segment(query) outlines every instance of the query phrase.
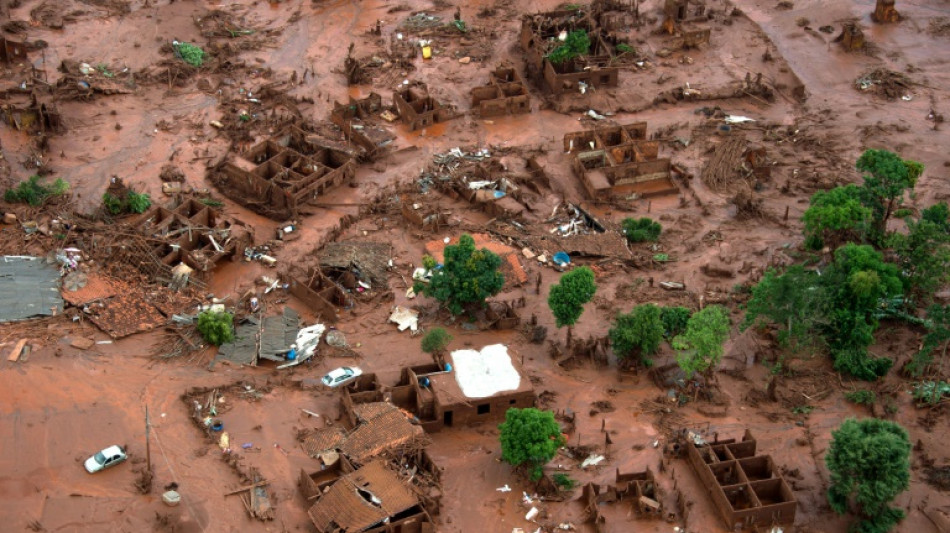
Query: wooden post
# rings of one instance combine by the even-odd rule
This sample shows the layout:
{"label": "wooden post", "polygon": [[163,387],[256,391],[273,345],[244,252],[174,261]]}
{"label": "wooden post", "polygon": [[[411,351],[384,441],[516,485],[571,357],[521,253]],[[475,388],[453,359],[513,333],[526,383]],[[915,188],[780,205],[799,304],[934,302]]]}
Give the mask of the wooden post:
{"label": "wooden post", "polygon": [[146,466],[149,478],[151,475],[152,471],[150,453],[150,424],[147,403],[145,409],[145,424],[146,446],[146,458],[147,464]]}

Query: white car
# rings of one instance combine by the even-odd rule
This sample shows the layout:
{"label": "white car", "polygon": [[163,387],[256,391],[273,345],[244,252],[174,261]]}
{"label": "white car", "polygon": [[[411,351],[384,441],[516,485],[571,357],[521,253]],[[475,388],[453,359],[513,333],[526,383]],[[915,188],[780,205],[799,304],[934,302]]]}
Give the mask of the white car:
{"label": "white car", "polygon": [[351,381],[362,374],[361,369],[354,367],[340,367],[326,374],[322,379],[323,385],[330,387],[337,387]]}
{"label": "white car", "polygon": [[125,461],[127,459],[127,455],[123,449],[117,445],[112,445],[102,450],[86,460],[84,464],[85,468],[90,474],[95,473]]}

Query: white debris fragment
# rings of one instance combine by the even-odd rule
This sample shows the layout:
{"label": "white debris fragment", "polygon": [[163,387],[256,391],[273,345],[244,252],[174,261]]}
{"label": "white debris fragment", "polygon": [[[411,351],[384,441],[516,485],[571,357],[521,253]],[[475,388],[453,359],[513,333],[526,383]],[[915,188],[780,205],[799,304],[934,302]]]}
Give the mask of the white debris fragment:
{"label": "white debris fragment", "polygon": [[389,321],[397,324],[399,332],[409,329],[413,332],[417,331],[418,327],[418,311],[405,308],[400,306],[396,306],[389,318]]}

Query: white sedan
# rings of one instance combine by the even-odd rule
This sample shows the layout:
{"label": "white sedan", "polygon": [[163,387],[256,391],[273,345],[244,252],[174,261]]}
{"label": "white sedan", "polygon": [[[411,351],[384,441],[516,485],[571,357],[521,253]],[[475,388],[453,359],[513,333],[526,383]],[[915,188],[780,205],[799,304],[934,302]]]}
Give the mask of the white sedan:
{"label": "white sedan", "polygon": [[353,367],[340,367],[328,373],[322,378],[322,382],[325,386],[332,387],[337,387],[351,381],[362,374],[361,368]]}
{"label": "white sedan", "polygon": [[127,459],[127,455],[123,449],[117,445],[112,445],[102,450],[86,460],[84,464],[85,468],[90,474],[95,473],[120,463]]}

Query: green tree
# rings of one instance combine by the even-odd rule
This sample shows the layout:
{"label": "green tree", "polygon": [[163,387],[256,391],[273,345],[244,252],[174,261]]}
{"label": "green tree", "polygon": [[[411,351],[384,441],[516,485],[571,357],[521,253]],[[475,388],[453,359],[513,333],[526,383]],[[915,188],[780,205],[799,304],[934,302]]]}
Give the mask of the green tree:
{"label": "green tree", "polygon": [[636,355],[644,365],[651,366],[653,361],[647,357],[657,352],[662,341],[665,331],[660,308],[653,304],[644,304],[634,307],[630,313],[618,315],[613,326],[608,333],[612,348],[617,357],[623,362],[629,361],[632,356]]}
{"label": "green tree", "polygon": [[934,354],[939,348],[941,362],[946,360],[947,352],[950,347],[950,306],[932,305],[928,310],[926,319],[924,323],[928,333],[924,337],[920,351],[913,356],[910,362],[904,367],[904,371],[911,376],[920,377],[934,361]]}
{"label": "green tree", "polygon": [[903,284],[898,267],[884,261],[883,256],[870,246],[850,243],[836,250],[833,264],[822,276],[822,283],[829,295],[828,323],[825,328],[825,338],[831,350],[836,370],[846,372],[860,379],[872,380],[885,374],[894,361],[886,358],[871,358],[866,350],[874,341],[873,333],[877,328],[882,302],[899,297],[903,294]]}
{"label": "green tree", "polygon": [[570,339],[570,329],[576,322],[583,312],[583,306],[592,299],[596,291],[596,284],[593,271],[587,266],[577,268],[562,275],[558,283],[551,286],[548,298],[548,304],[555,318],[557,328],[568,326],[568,339]]}
{"label": "green tree", "polygon": [[688,308],[677,306],[672,307],[663,307],[661,310],[661,320],[663,325],[665,338],[671,339],[684,332],[692,313]]}
{"label": "green tree", "polygon": [[644,217],[639,219],[627,218],[622,221],[622,231],[629,242],[634,242],[657,241],[662,231],[662,226],[648,217]]}
{"label": "green tree", "polygon": [[848,419],[836,430],[832,432],[832,441],[825,460],[831,475],[831,485],[828,491],[828,501],[833,510],[840,514],[848,512],[853,506],[860,521],[852,526],[850,531],[857,533],[885,533],[904,517],[904,511],[888,506],[894,498],[909,487],[910,471],[909,458],[911,447],[907,432],[899,425],[894,422],[872,418],[860,420]]}
{"label": "green tree", "polygon": [[681,369],[690,377],[696,372],[707,374],[720,362],[723,352],[723,344],[729,335],[730,323],[727,311],[722,306],[709,306],[693,314],[687,324],[686,331],[681,335],[674,338],[673,347],[677,351],[676,360]]}
{"label": "green tree", "polygon": [[746,314],[740,329],[744,330],[751,326],[762,326],[768,323],[775,324],[778,328],[778,341],[781,346],[794,352],[817,349],[824,343],[820,328],[829,321],[826,316],[829,296],[821,283],[821,278],[817,273],[806,270],[801,265],[792,265],[781,275],[770,268],[752,290],[752,296],[746,305]]}
{"label": "green tree", "polygon": [[499,425],[502,459],[516,468],[524,466],[533,482],[539,480],[542,475],[542,467],[554,457],[557,451],[564,443],[560,428],[552,413],[534,408],[511,408],[506,411],[505,421]]}
{"label": "green tree", "polygon": [[227,312],[215,312],[209,310],[201,312],[198,316],[197,329],[204,339],[210,343],[219,346],[234,340],[233,315]]}
{"label": "green tree", "polygon": [[430,330],[421,340],[421,348],[423,352],[431,354],[439,358],[453,338],[444,328],[437,327]]}
{"label": "green tree", "polygon": [[924,167],[918,162],[902,159],[895,153],[885,150],[869,149],[860,156],[856,163],[856,168],[863,173],[864,179],[862,190],[865,205],[871,209],[873,218],[873,239],[880,244],[886,235],[887,224],[892,215],[902,206],[905,192],[913,188]]}
{"label": "green tree", "polygon": [[498,270],[501,265],[501,260],[496,254],[484,248],[477,250],[473,238],[467,234],[462,234],[457,245],[449,245],[445,247],[443,268],[435,270],[429,283],[417,282],[414,286],[414,291],[434,298],[445,305],[454,314],[460,314],[468,307],[476,304],[484,306],[485,299],[500,292],[504,284],[504,277]]}
{"label": "green tree", "polygon": [[946,204],[941,203],[924,210],[918,220],[906,218],[907,234],[895,233],[889,236],[887,243],[897,256],[897,262],[906,277],[911,297],[922,305],[930,304],[935,293],[950,280],[950,234],[946,217]]}
{"label": "green tree", "polygon": [[843,187],[837,187],[828,191],[819,191],[812,196],[810,206],[803,215],[804,231],[807,247],[818,250],[825,245],[836,246],[849,241],[864,242],[872,223],[872,210],[862,204],[862,188],[851,184]]}

